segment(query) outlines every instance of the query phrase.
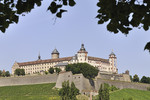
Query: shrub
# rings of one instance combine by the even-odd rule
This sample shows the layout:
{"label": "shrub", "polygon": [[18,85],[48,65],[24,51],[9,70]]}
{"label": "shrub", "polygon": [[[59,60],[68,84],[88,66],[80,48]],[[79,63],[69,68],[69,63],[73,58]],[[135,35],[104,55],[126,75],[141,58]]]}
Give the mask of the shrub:
{"label": "shrub", "polygon": [[70,64],[66,66],[66,71],[72,71],[73,74],[77,74],[82,73],[84,77],[89,78],[87,79],[95,78],[98,74],[99,70],[93,66],[89,64],[85,63],[78,63],[76,64]]}
{"label": "shrub", "polygon": [[50,68],[49,68],[48,72],[49,70],[49,73],[53,74],[54,72],[54,68],[52,67]]}

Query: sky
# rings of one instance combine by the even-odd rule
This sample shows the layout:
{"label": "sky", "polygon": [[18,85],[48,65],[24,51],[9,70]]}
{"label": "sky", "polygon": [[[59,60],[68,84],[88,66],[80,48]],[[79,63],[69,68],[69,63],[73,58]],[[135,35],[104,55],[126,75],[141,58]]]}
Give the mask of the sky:
{"label": "sky", "polygon": [[140,77],[145,76],[150,76],[150,54],[148,51],[144,51],[144,47],[146,43],[150,41],[150,31],[145,31],[142,29],[136,29],[136,28],[131,31],[129,35],[125,36],[125,35],[121,33],[115,34],[107,31],[106,26],[107,24],[98,25],[96,17],[98,8],[96,5],[97,1],[95,0],[84,0],[76,1],[77,4],[73,7],[65,7],[69,12],[64,13],[61,19],[57,18],[55,22],[55,15],[52,15],[47,9],[50,3],[50,0],[44,0],[41,7],[36,7],[30,13],[25,16],[21,16],[18,24],[13,24],[7,29],[5,33],[0,32],[0,70],[7,70],[11,72],[11,68],[15,61],[20,62],[24,62],[33,61],[37,60],[40,52],[41,59],[51,59],[51,53],[56,47],[59,52],[61,57],[74,56],[80,48],[82,43],[84,44],[89,56],[98,57],[108,59],[111,52],[113,50],[117,57],[117,64],[118,72],[121,73],[126,72],[124,71],[129,70],[132,76],[136,74]]}

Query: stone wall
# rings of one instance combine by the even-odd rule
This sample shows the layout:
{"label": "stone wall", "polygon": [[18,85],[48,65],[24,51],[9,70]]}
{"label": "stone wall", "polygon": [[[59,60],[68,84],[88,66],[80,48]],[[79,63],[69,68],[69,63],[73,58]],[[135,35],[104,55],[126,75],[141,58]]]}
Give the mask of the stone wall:
{"label": "stone wall", "polygon": [[30,76],[26,76],[12,77],[4,78],[0,78],[0,86],[7,86],[18,85],[22,85],[35,84],[50,83],[54,83],[55,82],[56,83],[58,75],[54,74],[50,74],[52,75],[44,75]]}
{"label": "stone wall", "polygon": [[116,74],[108,73],[104,72],[106,73],[100,73],[98,74],[98,78],[109,80],[116,80],[120,81],[131,82],[130,77],[130,75],[128,74],[122,73],[124,74]]}
{"label": "stone wall", "polygon": [[65,81],[69,81],[71,85],[71,82],[74,82],[75,86],[80,90],[80,92],[83,90],[91,90],[92,88],[92,87],[89,82],[89,80],[85,78],[82,74],[77,74],[73,75],[72,72],[64,72],[60,73],[57,80],[56,85],[55,87],[58,88],[62,88],[62,83]]}
{"label": "stone wall", "polygon": [[126,82],[120,81],[106,80],[98,78],[97,79],[96,81],[95,79],[96,88],[94,89],[98,90],[100,88],[100,84],[107,83],[110,85],[112,85],[116,86],[116,87],[121,89],[128,88],[142,90],[147,90],[148,87],[150,87],[150,84],[138,83]]}
{"label": "stone wall", "polygon": [[59,76],[55,74],[47,75],[28,76],[15,77],[1,78],[0,79],[0,86],[4,86],[21,85],[35,84],[50,83],[54,83],[55,81],[57,89],[58,88],[61,88],[62,84],[62,82],[69,80],[70,84],[72,82],[74,82],[76,86],[80,91],[81,93],[84,89],[84,91],[89,91],[94,90],[98,91],[100,86],[100,84],[107,83],[110,85],[112,85],[116,86],[116,87],[121,89],[125,88],[129,88],[141,90],[147,90],[148,87],[150,87],[150,84],[137,83],[127,82],[121,81],[109,80],[98,78],[94,79],[94,84],[96,85],[92,86],[91,87],[91,82],[87,79],[81,74],[77,74],[73,75],[72,72],[63,72],[65,73],[60,73]]}

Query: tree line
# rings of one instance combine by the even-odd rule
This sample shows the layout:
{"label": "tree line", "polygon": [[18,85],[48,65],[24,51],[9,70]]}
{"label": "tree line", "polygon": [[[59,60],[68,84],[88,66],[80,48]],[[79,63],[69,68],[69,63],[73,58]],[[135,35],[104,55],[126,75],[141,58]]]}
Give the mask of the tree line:
{"label": "tree line", "polygon": [[0,70],[0,77],[10,77],[10,72],[8,71],[2,70],[4,71]]}
{"label": "tree line", "polygon": [[131,75],[130,77],[131,81],[133,82],[137,82],[150,84],[150,77],[143,76],[141,79],[139,77],[136,73],[133,77],[133,79]]}
{"label": "tree line", "polygon": [[[56,67],[56,68],[51,67],[51,69],[50,67],[48,71],[44,71],[45,75],[46,74],[50,73],[51,74],[55,73],[60,74],[58,73],[62,70],[61,69]],[[17,68],[14,73],[15,75],[20,76],[24,76],[25,74],[25,70],[23,69]],[[38,73],[39,73],[39,72],[38,71]]]}

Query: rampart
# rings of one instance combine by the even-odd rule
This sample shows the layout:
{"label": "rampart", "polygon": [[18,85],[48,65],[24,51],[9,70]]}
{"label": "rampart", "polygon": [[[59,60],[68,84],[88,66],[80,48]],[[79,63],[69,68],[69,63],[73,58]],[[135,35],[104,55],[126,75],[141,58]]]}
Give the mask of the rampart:
{"label": "rampart", "polygon": [[150,87],[150,84],[138,83],[130,82],[118,81],[110,80],[106,80],[98,78],[95,80],[95,87],[96,85],[95,89],[98,90],[101,84],[106,83],[110,85],[112,85],[116,86],[116,87],[121,89],[128,88],[142,90],[147,90],[148,87]]}
{"label": "rampart", "polygon": [[54,74],[49,74],[51,75],[43,75],[29,76],[21,76],[17,77],[19,76],[16,77],[0,78],[0,86],[6,86],[21,85],[35,84],[50,83],[54,83],[55,82],[56,83],[58,75]]}
{"label": "rampart", "polygon": [[54,83],[55,81],[57,89],[58,88],[62,88],[61,87],[62,82],[69,80],[70,82],[74,82],[76,86],[80,91],[81,93],[84,89],[84,91],[89,91],[94,90],[98,91],[100,86],[100,84],[107,83],[110,85],[113,85],[121,89],[125,88],[129,88],[141,90],[147,90],[148,87],[150,87],[150,84],[137,83],[127,82],[116,80],[110,80],[99,78],[94,79],[94,86],[92,86],[90,81],[87,79],[81,74],[76,74],[74,75],[70,72],[65,72],[63,73],[58,74],[60,75],[55,74],[45,75],[28,76],[12,77],[4,78],[0,78],[0,86],[5,86],[22,85],[35,84],[50,83]]}

